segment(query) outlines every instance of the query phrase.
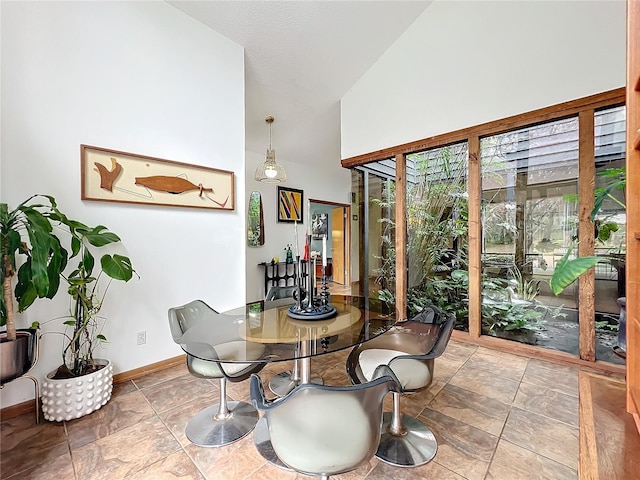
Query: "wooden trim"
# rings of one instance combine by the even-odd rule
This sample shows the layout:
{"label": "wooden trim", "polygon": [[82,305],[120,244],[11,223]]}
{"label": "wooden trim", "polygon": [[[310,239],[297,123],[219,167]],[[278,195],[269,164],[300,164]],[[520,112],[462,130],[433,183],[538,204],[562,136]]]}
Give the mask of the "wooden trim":
{"label": "wooden trim", "polygon": [[581,111],[587,109],[595,109],[616,104],[625,104],[625,87],[616,89],[546,107],[529,112],[512,116],[507,118],[489,122],[448,133],[442,134],[348,158],[342,160],[341,163],[344,168],[350,168],[372,162],[395,157],[400,154],[407,154],[466,140],[474,136],[480,137],[502,133],[512,129],[576,115]]}
{"label": "wooden trim", "polygon": [[16,404],[0,409],[0,420],[4,421],[19,416],[27,414],[33,414],[35,409],[35,403],[33,399]]}
{"label": "wooden trim", "polygon": [[588,374],[584,372],[579,372],[579,466],[578,471],[580,480],[598,480],[598,461],[595,426],[593,408],[590,379]]}
{"label": "wooden trim", "polygon": [[114,384],[122,383],[130,380],[134,380],[143,376],[170,368],[174,366],[179,365],[186,362],[186,354],[185,354],[170,358],[148,365],[124,372],[116,374],[113,377]]}
{"label": "wooden trim", "polygon": [[396,176],[395,180],[396,198],[395,216],[396,226],[395,244],[396,254],[396,283],[395,287],[396,305],[396,315],[398,320],[402,320],[406,319],[407,305],[407,227],[406,201],[406,155],[400,154],[395,157],[396,163]]}
{"label": "wooden trim", "polygon": [[[124,383],[124,382],[137,379],[146,375],[167,369],[186,362],[186,354],[170,358],[128,371],[114,374],[113,379],[114,384]],[[0,409],[0,419],[4,420],[16,417],[25,414],[34,414],[35,403],[32,399],[27,401]]]}
{"label": "wooden trim", "polygon": [[[595,250],[594,225],[590,218],[594,205],[595,173],[594,115],[596,113],[592,109],[579,112],[579,165],[578,172],[579,201],[578,226],[579,236],[578,253],[580,257],[593,256]],[[589,271],[579,277],[579,354],[582,359],[592,361],[596,360],[595,315],[595,269],[591,267]]]}
{"label": "wooden trim", "polygon": [[346,203],[342,203],[329,201],[314,199],[309,199],[308,202],[311,203],[321,204],[333,206],[346,208],[351,206],[350,204]]}
{"label": "wooden trim", "polygon": [[481,304],[482,300],[481,283],[482,266],[481,261],[481,209],[482,187],[480,157],[480,141],[478,136],[469,138],[468,149],[469,160],[468,165],[468,240],[469,282],[469,311],[468,316],[470,336],[478,338],[481,334]]}
{"label": "wooden trim", "polygon": [[640,413],[640,241],[640,152],[635,141],[640,129],[640,2],[636,0],[627,0],[627,86],[635,85],[634,89],[628,88],[626,100],[627,109],[626,120],[627,124],[626,175],[627,182],[626,195],[627,216],[626,267],[627,354],[626,362],[627,368],[627,411],[633,414],[640,433],[640,423],[637,418]]}
{"label": "wooden trim", "polygon": [[452,334],[453,339],[464,342],[522,356],[551,362],[584,369],[591,371],[623,377],[625,373],[625,366],[613,364],[607,362],[599,361],[592,362],[583,360],[572,354],[565,352],[520,343],[510,340],[484,335],[476,338],[471,336],[468,332],[454,330]]}

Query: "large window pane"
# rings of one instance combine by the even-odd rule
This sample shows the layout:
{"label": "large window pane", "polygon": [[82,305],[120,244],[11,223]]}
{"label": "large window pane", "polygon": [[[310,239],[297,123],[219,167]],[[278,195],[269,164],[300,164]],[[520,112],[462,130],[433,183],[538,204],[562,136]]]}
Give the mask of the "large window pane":
{"label": "large window pane", "polygon": [[390,298],[394,296],[395,286],[395,160],[391,159],[367,164],[352,171],[352,191],[354,195],[354,211],[358,220],[354,222],[352,230],[353,241],[358,242],[359,248],[352,250],[352,272],[358,271],[358,279],[353,279],[352,283],[357,283],[357,291],[359,295],[367,295],[377,298]]}
{"label": "large window pane", "polygon": [[595,216],[595,221],[598,235],[595,244],[595,254],[611,259],[609,263],[599,263],[595,270],[596,344],[596,359],[617,363],[624,363],[623,359],[614,352],[622,353],[618,347],[619,317],[620,308],[617,299],[625,296],[625,244],[626,216],[624,186],[620,181],[625,172],[626,108],[622,106],[596,112],[594,120],[595,132],[596,202],[598,198],[604,198]]}
{"label": "large window pane", "polygon": [[408,316],[412,317],[427,305],[434,305],[448,312],[454,313],[457,319],[456,328],[468,331],[468,215],[467,172],[468,146],[465,142],[407,155],[407,228],[408,292],[407,298]]}
{"label": "large window pane", "polygon": [[482,321],[483,333],[578,354],[577,285],[567,288],[560,297],[556,297],[549,291],[548,280],[554,267],[577,238],[578,118],[570,118],[481,139],[482,196]]}

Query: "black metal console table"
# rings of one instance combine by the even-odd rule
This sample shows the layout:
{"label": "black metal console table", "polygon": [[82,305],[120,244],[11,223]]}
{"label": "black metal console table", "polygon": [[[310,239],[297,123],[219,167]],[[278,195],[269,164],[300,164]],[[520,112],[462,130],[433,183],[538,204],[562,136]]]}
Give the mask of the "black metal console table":
{"label": "black metal console table", "polygon": [[[266,262],[262,262],[258,264],[264,268],[264,293],[265,296],[271,286],[291,286],[295,285],[295,279],[297,275],[298,264],[294,263],[278,262],[279,263]],[[303,278],[307,276],[307,270],[305,261],[302,264],[302,276]]]}

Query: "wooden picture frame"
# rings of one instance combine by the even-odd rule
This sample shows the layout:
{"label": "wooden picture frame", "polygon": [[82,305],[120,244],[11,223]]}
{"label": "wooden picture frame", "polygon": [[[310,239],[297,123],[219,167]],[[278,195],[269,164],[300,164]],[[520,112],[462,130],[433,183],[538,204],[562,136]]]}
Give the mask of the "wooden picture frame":
{"label": "wooden picture frame", "polygon": [[235,211],[234,172],[205,167],[82,144],[81,149],[81,200],[160,205]]}
{"label": "wooden picture frame", "polygon": [[303,225],[303,212],[304,198],[303,191],[301,190],[278,186],[277,189],[277,222],[284,223],[292,223],[296,222]]}

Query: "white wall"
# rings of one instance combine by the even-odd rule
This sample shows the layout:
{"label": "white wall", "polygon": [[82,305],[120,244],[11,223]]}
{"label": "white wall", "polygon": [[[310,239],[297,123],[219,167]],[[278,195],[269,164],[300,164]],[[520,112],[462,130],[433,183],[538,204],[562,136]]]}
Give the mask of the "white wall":
{"label": "white wall", "polygon": [[[251,191],[259,191],[262,197],[265,228],[265,246],[247,248],[247,290],[246,294],[248,302],[264,299],[264,268],[257,265],[261,262],[270,261],[275,255],[283,262],[286,256],[284,250],[287,244],[295,244],[294,225],[286,223],[277,223],[276,206],[277,185],[257,182],[254,177],[256,167],[265,160],[265,155],[246,151],[246,181],[245,202],[247,206]],[[351,179],[349,170],[342,168],[338,159],[328,161],[321,166],[301,164],[287,161],[277,157],[277,161],[285,168],[287,179],[281,186],[304,190],[304,224],[298,226],[298,237],[300,253],[304,253],[304,236],[308,225],[307,216],[309,199],[314,199],[346,204],[350,202]]]}
{"label": "white wall", "polygon": [[434,1],[423,13],[342,99],[342,158],[349,157],[506,117],[623,86],[625,82],[625,62],[626,8],[624,0],[595,2],[516,1],[474,2]]}
{"label": "white wall", "polygon": [[[244,72],[242,48],[164,2],[2,2],[1,182],[2,201],[14,206],[35,192],[52,194],[68,215],[90,225],[103,224],[120,235],[141,278],[126,284],[113,283],[102,312],[109,319],[105,332],[111,343],[98,355],[112,359],[115,372],[123,372],[183,353],[172,341],[167,323],[167,309],[200,297],[222,311],[245,302]],[[80,201],[80,143],[234,171],[236,175],[235,212]],[[68,313],[68,295],[62,290],[53,301],[40,300],[21,317],[23,327],[35,319],[42,322]],[[41,378],[60,364],[60,335],[44,335],[40,361],[34,374]],[[13,382],[2,389],[2,408],[34,397],[29,382]],[[147,331],[147,345],[136,347],[136,331]],[[46,323],[44,331],[60,331],[61,321]]]}

